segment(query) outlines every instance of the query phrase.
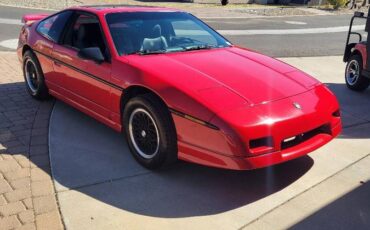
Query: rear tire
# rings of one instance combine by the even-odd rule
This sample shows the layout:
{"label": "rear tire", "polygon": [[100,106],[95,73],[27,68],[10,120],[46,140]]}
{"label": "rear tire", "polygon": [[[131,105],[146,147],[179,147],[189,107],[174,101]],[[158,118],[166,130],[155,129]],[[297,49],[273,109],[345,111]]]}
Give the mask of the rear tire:
{"label": "rear tire", "polygon": [[40,65],[38,60],[36,56],[32,51],[29,50],[24,53],[23,58],[23,72],[27,90],[32,97],[38,100],[44,100],[48,99],[50,95],[49,94],[47,86],[46,87],[44,76]]}
{"label": "rear tire", "polygon": [[131,152],[136,160],[145,167],[151,169],[157,169],[173,163],[177,160],[177,135],[172,117],[168,109],[161,100],[159,100],[154,94],[145,94],[133,98],[128,101],[123,112],[123,123],[125,130],[125,135]]}
{"label": "rear tire", "polygon": [[348,88],[355,91],[363,91],[369,87],[370,83],[370,79],[365,77],[362,73],[363,72],[362,57],[357,54],[353,54],[349,59],[347,63],[345,74],[345,81]]}

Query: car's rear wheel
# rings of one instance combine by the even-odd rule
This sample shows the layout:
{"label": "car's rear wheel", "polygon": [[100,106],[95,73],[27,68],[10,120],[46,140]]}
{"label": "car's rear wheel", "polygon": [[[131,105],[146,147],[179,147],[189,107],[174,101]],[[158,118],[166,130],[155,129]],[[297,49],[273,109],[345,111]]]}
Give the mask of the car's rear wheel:
{"label": "car's rear wheel", "polygon": [[48,98],[49,96],[48,90],[46,86],[44,76],[41,67],[37,58],[32,51],[29,50],[24,53],[23,58],[23,72],[26,85],[28,91],[30,95],[36,99],[40,100],[44,100]]}
{"label": "car's rear wheel", "polygon": [[123,112],[123,126],[124,124],[126,138],[131,151],[136,160],[146,168],[155,169],[159,168],[165,165],[171,164],[177,160],[177,140],[175,127],[170,113],[164,103],[155,96],[151,94],[145,94],[133,98],[127,102]]}
{"label": "car's rear wheel", "polygon": [[365,77],[362,73],[363,69],[362,60],[361,56],[357,54],[353,54],[349,59],[347,63],[345,75],[345,79],[347,87],[353,90],[358,91],[362,91],[366,89],[370,84],[370,79]]}

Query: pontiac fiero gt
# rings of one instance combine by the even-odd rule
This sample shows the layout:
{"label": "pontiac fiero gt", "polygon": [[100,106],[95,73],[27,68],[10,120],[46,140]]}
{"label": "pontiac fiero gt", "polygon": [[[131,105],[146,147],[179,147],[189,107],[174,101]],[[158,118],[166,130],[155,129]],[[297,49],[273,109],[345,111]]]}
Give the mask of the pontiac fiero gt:
{"label": "pontiac fiero gt", "polygon": [[196,17],[186,12],[167,8],[114,6],[75,6],[51,15],[24,15],[23,20],[24,24],[19,37],[18,55],[21,62],[28,91],[35,99],[46,99],[51,95],[78,109],[119,132],[123,132],[133,155],[137,161],[146,167],[154,169],[173,162],[179,159],[210,166],[241,170],[265,167],[302,156],[324,145],[340,133],[341,125],[339,106],[335,96],[325,85],[303,72],[280,61],[251,50],[235,46]]}

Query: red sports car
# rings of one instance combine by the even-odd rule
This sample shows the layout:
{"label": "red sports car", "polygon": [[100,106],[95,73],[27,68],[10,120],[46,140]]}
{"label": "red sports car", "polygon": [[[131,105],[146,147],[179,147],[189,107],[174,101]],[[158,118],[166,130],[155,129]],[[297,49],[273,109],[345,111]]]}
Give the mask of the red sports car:
{"label": "red sports car", "polygon": [[19,39],[18,55],[21,62],[28,91],[36,99],[46,99],[51,95],[73,106],[125,135],[133,156],[145,167],[153,169],[180,159],[205,165],[240,170],[259,168],[279,163],[302,156],[324,145],[341,132],[339,105],[333,93],[323,84],[306,74],[289,65],[251,50],[238,47],[232,44],[200,20],[188,13],[173,9],[149,7],[105,6],[82,6],[67,9],[51,15],[26,15],[22,18],[24,23]]}

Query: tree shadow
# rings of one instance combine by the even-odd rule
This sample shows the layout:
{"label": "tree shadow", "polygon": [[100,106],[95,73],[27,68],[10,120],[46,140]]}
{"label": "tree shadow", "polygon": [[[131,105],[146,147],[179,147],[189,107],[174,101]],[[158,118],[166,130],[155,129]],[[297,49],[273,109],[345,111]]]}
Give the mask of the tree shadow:
{"label": "tree shadow", "polygon": [[290,229],[339,229],[370,229],[370,183],[368,182],[363,184],[347,194],[340,198],[327,205],[298,223],[291,227]]}

